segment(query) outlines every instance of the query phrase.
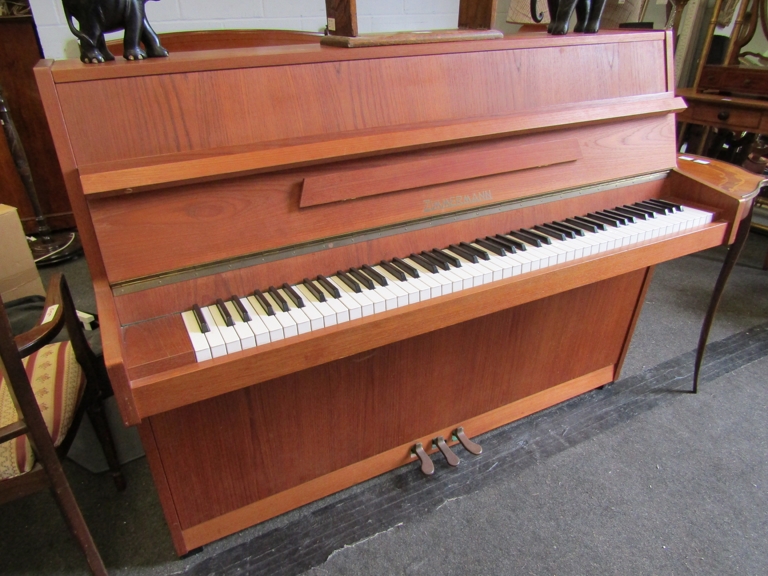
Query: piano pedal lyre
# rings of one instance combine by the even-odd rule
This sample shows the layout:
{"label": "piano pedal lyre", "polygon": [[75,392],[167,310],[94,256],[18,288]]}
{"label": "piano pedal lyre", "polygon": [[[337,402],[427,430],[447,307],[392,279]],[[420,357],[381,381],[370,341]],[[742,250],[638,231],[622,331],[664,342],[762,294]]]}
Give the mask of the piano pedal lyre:
{"label": "piano pedal lyre", "polygon": [[416,455],[419,459],[421,463],[421,467],[420,468],[422,473],[428,476],[434,474],[435,470],[434,464],[428,454],[424,450],[423,445],[419,442],[412,447],[411,452]]}
{"label": "piano pedal lyre", "polygon": [[480,455],[483,450],[481,446],[468,438],[465,433],[463,427],[459,427],[453,431],[452,435],[454,439],[458,440],[465,449],[471,453],[475,455]]}

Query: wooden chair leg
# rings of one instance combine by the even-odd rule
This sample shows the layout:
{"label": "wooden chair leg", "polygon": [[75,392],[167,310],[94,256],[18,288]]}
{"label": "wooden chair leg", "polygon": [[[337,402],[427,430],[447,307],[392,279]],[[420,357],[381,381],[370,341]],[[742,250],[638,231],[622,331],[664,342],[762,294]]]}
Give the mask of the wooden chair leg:
{"label": "wooden chair leg", "polygon": [[122,472],[115,447],[112,435],[105,416],[101,399],[97,400],[89,404],[86,411],[90,419],[97,437],[101,445],[108,464],[111,475],[118,491],[123,491],[126,487],[126,481]]}
{"label": "wooden chair leg", "polygon": [[92,573],[96,576],[107,576],[107,571],[94,542],[67,480],[60,463],[56,460],[47,464],[46,468],[52,484],[51,491],[64,516],[66,522],[70,530],[85,554]]}

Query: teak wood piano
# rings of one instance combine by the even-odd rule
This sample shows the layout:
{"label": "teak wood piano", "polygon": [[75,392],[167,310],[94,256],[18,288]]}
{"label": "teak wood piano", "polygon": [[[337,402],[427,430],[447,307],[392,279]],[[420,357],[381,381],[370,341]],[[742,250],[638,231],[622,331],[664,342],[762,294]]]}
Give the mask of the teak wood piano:
{"label": "teak wood piano", "polygon": [[[459,428],[470,438],[610,382],[617,378],[655,264],[734,240],[760,179],[714,160],[676,159],[674,114],[685,106],[674,94],[671,35],[662,32],[625,32],[553,37],[536,33],[496,40],[351,49],[309,45],[172,54],[168,59],[89,66],[72,61],[41,62],[36,74],[95,285],[105,356],[124,422],[138,427],[174,543],[179,554],[402,465],[428,468],[441,436],[460,458],[473,457],[456,442]],[[634,214],[641,229],[675,203],[704,218],[657,233],[625,233],[614,217]],[[240,305],[248,305],[254,339],[231,343],[227,312],[243,327]],[[377,274],[389,280],[387,298]],[[200,324],[192,311],[205,311]]]}

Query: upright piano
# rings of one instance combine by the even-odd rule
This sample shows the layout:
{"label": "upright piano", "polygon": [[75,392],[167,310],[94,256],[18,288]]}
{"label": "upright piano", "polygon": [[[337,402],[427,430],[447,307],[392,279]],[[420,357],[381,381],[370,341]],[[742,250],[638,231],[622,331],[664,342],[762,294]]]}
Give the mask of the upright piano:
{"label": "upright piano", "polygon": [[503,39],[350,49],[307,45],[172,54],[168,59],[88,65],[73,61],[42,61],[35,71],[95,286],[106,363],[125,425],[137,425],[176,550],[180,554],[405,464],[429,474],[435,458],[471,459],[483,433],[616,380],[655,264],[733,241],[759,184],[760,178],[716,161],[675,154],[675,113],[685,106],[675,95],[670,33],[626,31],[556,37],[533,33]]}

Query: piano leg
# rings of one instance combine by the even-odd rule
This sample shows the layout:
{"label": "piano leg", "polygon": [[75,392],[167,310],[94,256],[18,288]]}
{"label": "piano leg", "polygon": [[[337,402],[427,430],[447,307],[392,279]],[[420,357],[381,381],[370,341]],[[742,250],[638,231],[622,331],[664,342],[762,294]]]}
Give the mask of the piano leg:
{"label": "piano leg", "polygon": [[714,289],[701,331],[696,356],[694,371],[692,393],[697,393],[701,366],[710,330],[726,284],[746,242],[749,234],[754,204],[748,214],[741,222],[734,242],[729,248]]}

